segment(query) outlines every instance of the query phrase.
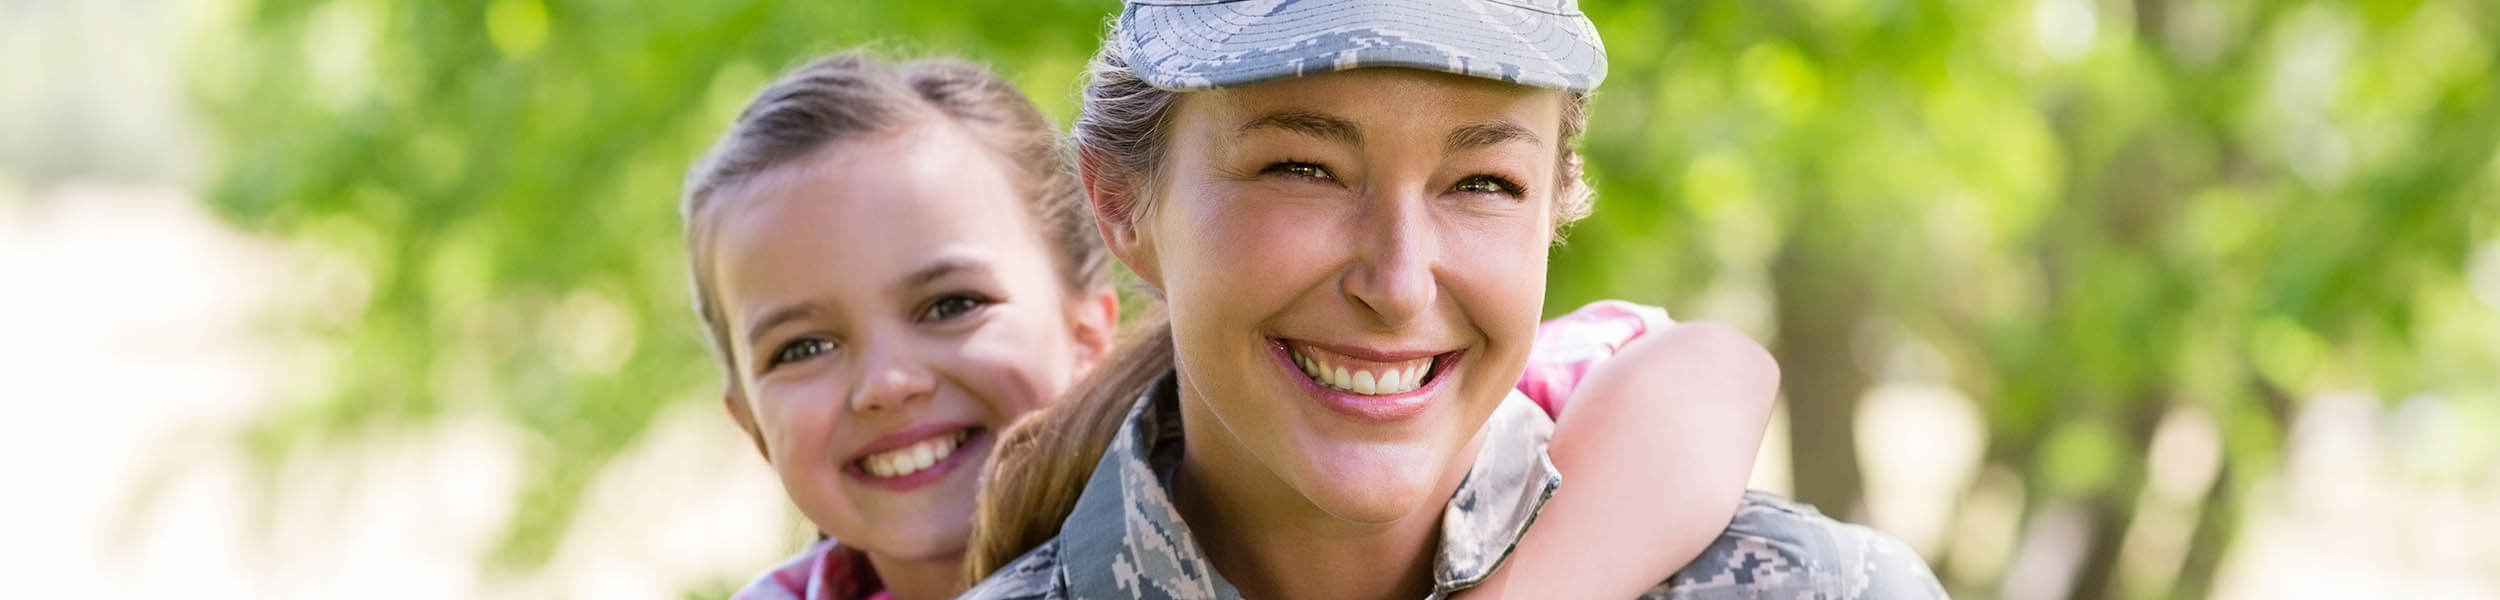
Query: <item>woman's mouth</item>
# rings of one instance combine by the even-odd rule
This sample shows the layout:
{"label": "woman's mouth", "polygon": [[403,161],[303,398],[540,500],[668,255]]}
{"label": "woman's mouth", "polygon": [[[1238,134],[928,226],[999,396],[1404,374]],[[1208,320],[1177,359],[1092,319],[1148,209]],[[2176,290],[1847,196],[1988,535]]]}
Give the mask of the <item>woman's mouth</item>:
{"label": "woman's mouth", "polygon": [[1296,340],[1272,339],[1272,347],[1279,361],[1299,371],[1298,383],[1319,403],[1339,413],[1361,420],[1384,423],[1404,421],[1422,414],[1428,408],[1443,374],[1454,368],[1464,351],[1378,351],[1366,349],[1326,347]]}
{"label": "woman's mouth", "polygon": [[887,436],[869,446],[883,449],[867,452],[848,462],[845,470],[857,479],[876,486],[900,489],[912,489],[936,482],[965,463],[985,438],[983,431],[977,427],[956,426],[935,431],[907,431]]}
{"label": "woman's mouth", "polygon": [[1393,395],[1408,392],[1420,387],[1437,372],[1434,367],[1440,354],[1393,362],[1361,361],[1305,345],[1288,342],[1287,347],[1297,366],[1314,381],[1334,390],[1363,395]]}

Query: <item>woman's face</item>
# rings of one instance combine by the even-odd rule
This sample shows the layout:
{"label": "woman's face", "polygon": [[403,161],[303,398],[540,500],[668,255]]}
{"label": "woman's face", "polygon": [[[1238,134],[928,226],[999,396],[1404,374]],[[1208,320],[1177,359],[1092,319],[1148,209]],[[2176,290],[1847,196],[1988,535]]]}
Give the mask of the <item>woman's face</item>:
{"label": "woman's face", "polygon": [[931,125],[884,140],[840,144],[769,171],[736,190],[717,215],[713,253],[717,289],[744,398],[729,397],[730,410],[765,452],[791,498],[809,519],[842,542],[906,560],[959,556],[968,536],[978,477],[989,455],[994,432],[1059,395],[1107,347],[1116,310],[1108,288],[1073,299],[1029,217],[1020,190],[996,156],[952,126]]}
{"label": "woman's face", "polygon": [[1368,68],[1217,91],[1186,93],[1176,107],[1161,182],[1133,242],[1118,242],[1126,260],[1167,294],[1177,352],[1192,416],[1213,415],[1220,439],[1200,440],[1201,423],[1190,423],[1192,453],[1219,470],[1227,460],[1253,477],[1273,477],[1331,516],[1358,522],[1387,522],[1426,507],[1438,514],[1444,474],[1473,460],[1459,455],[1521,373],[1539,314],[1552,224],[1563,93],[1405,68]]}

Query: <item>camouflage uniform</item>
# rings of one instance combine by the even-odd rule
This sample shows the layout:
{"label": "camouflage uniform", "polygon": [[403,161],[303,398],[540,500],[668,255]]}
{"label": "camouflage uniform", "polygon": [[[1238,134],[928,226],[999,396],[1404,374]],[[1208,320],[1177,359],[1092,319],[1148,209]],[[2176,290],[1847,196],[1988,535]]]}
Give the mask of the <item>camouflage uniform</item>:
{"label": "camouflage uniform", "polygon": [[[1227,600],[1241,596],[1214,568],[1171,502],[1166,486],[1183,447],[1174,379],[1168,374],[1144,395],[1106,451],[1059,535],[993,574],[962,597],[981,600],[1036,599]],[[1749,492],[1729,528],[1697,559],[1641,598],[1940,598],[1944,593],[1924,563],[1901,543],[1864,527],[1835,522],[1806,507],[1766,494]],[[1515,389],[1489,420],[1478,458],[1446,507],[1429,598],[1442,598],[1477,584],[1503,562],[1561,481],[1544,451],[1553,425]]]}

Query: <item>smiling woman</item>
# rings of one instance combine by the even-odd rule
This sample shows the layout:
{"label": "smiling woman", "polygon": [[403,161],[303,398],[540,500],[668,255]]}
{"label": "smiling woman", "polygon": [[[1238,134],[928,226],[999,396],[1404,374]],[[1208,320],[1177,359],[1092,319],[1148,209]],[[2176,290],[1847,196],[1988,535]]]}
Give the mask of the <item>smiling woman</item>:
{"label": "smiling woman", "polygon": [[[1509,556],[1561,479],[1544,456],[1551,425],[1512,388],[1528,364],[1554,233],[1589,209],[1571,142],[1582,130],[1585,96],[1604,76],[1603,48],[1572,2],[1402,1],[1332,3],[1130,3],[1094,63],[1076,136],[1097,224],[1113,253],[1167,300],[1169,328],[1105,359],[1112,366],[1065,401],[1006,432],[979,513],[972,598],[1443,597],[1479,585]],[[1934,597],[1943,593],[1927,567],[1901,543],[1773,497],[1753,495],[1703,556],[1648,593],[1666,597]]]}
{"label": "smiling woman", "polygon": [[[1184,513],[1256,515],[1252,507],[1297,508],[1355,523],[1430,528],[1434,519],[1403,519],[1451,490],[1473,457],[1461,453],[1523,370],[1541,306],[1542,289],[1517,283],[1542,280],[1553,228],[1548,202],[1557,184],[1555,146],[1535,141],[1558,139],[1563,92],[1409,69],[1359,69],[1182,96],[1170,123],[1170,151],[1152,219],[1115,229],[1113,249],[1170,301],[1179,362],[1195,367],[1178,373],[1184,429],[1195,443],[1181,468],[1195,475],[1174,491]],[[1448,139],[1472,129],[1526,132],[1503,143],[1459,149],[1412,141]],[[1374,373],[1423,369],[1418,389],[1381,394]],[[1327,379],[1313,378],[1293,364],[1295,358],[1331,365]],[[1364,101],[1375,96],[1406,99],[1396,104]]]}

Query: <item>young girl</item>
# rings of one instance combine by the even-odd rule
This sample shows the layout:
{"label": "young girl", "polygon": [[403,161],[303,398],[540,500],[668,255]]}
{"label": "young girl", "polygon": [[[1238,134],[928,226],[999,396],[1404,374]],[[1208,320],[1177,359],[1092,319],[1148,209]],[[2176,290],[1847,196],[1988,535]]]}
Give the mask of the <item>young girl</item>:
{"label": "young girl", "polygon": [[[1584,124],[1585,97],[1604,76],[1603,46],[1570,0],[1417,0],[1305,3],[1131,1],[1094,62],[1075,136],[1097,224],[1113,253],[1166,301],[1170,322],[1111,355],[1067,399],[1011,430],[993,464],[972,560],[976,570],[1002,564],[966,598],[1438,598],[1479,587],[1515,548],[1535,559],[1532,525],[1560,481],[1541,453],[1550,427],[1513,386],[1528,366],[1552,232],[1587,207],[1570,144]],[[1932,574],[1899,542],[1768,496],[1753,496],[1706,553],[1649,592],[1670,597],[1789,598],[1942,597]],[[1341,386],[1347,370],[1389,373],[1393,387]],[[1510,581],[1511,589],[1560,598],[1544,581]],[[1637,527],[1650,517],[1626,512],[1616,520]]]}
{"label": "young girl", "polygon": [[[977,67],[944,61],[891,65],[850,53],[807,64],[759,93],[715,151],[690,174],[684,209],[698,311],[727,372],[723,405],[776,471],[793,504],[830,538],[755,581],[740,597],[941,598],[958,591],[978,479],[1000,430],[1053,400],[1109,351],[1118,310],[1105,256],[1074,175],[1048,122],[1007,84]],[[1551,591],[1581,584],[1619,596],[1641,589],[1699,551],[1729,520],[1757,442],[1777,375],[1759,346],[1723,326],[1670,325],[1653,309],[1603,302],[1552,323],[1542,373],[1519,381],[1557,409],[1572,398],[1557,459],[1587,492],[1561,495],[1510,576]],[[1621,359],[1582,380],[1583,371],[1620,348]],[[1648,557],[1627,571],[1607,557]],[[1614,503],[1619,498],[1672,498],[1673,502]],[[1347,376],[1347,387],[1387,386]],[[1571,551],[1606,550],[1594,561]]]}

